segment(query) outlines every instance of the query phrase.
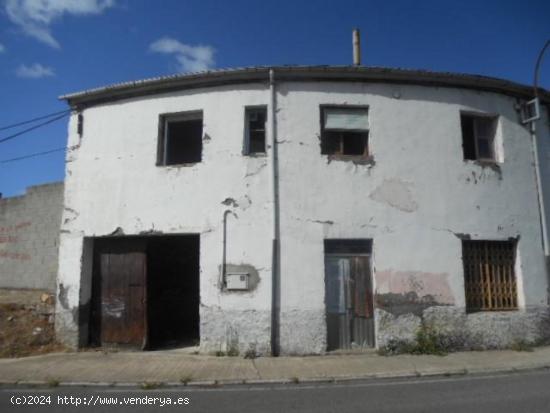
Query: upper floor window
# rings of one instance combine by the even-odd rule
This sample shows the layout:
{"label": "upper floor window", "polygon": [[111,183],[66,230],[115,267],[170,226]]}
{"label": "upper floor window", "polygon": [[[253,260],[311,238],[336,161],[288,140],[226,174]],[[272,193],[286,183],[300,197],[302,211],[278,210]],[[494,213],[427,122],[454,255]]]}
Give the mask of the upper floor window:
{"label": "upper floor window", "polygon": [[321,108],[321,154],[333,155],[368,156],[368,107],[338,106],[325,106]]}
{"label": "upper floor window", "polygon": [[157,164],[163,166],[194,163],[201,162],[202,154],[203,116],[201,111],[193,111],[170,114],[165,114],[160,116],[158,145]]}
{"label": "upper floor window", "polygon": [[245,110],[245,130],[244,153],[246,155],[261,154],[266,154],[266,131],[267,107],[264,106],[260,107],[247,107]]}
{"label": "upper floor window", "polygon": [[495,140],[497,121],[497,117],[465,113],[461,113],[461,124],[463,144],[463,152],[465,160],[497,161],[496,144]]}

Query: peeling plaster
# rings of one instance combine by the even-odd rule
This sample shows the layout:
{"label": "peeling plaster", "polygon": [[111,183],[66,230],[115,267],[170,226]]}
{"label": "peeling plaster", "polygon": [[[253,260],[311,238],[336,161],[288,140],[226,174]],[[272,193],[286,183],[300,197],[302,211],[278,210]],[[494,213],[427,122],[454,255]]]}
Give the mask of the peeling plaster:
{"label": "peeling plaster", "polygon": [[418,204],[413,198],[410,188],[413,185],[394,178],[392,179],[385,179],[383,183],[374,190],[369,196],[372,200],[389,205],[404,212],[415,212],[418,208]]}
{"label": "peeling plaster", "polygon": [[237,202],[232,198],[226,198],[225,200],[220,203],[227,206],[237,207],[239,206]]}
{"label": "peeling plaster", "polygon": [[67,224],[73,221],[79,217],[79,213],[75,210],[71,208],[67,207],[65,207],[64,210],[64,219],[63,223],[66,224]]}
{"label": "peeling plaster", "polygon": [[259,166],[252,170],[248,170],[252,168],[247,168],[247,171],[245,175],[243,176],[246,178],[259,174],[262,170],[263,169],[267,166],[267,162],[264,162],[259,165]]}
{"label": "peeling plaster", "polygon": [[122,228],[120,227],[118,227],[111,233],[107,235],[114,236],[120,236],[124,235],[124,232]]}
{"label": "peeling plaster", "polygon": [[333,225],[334,223],[334,221],[330,220],[306,220],[313,223],[325,224],[329,225]]}
{"label": "peeling plaster", "polygon": [[68,296],[70,288],[70,286],[65,287],[65,285],[63,284],[59,284],[58,293],[58,301],[65,310],[69,310]]}

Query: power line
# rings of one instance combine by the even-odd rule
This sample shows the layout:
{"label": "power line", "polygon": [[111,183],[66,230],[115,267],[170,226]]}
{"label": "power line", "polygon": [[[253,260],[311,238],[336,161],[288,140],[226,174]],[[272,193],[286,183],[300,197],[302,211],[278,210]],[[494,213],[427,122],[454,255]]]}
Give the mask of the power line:
{"label": "power line", "polygon": [[52,113],[45,115],[32,119],[16,123],[2,127],[0,127],[0,131],[1,131],[16,127],[35,122],[41,120],[49,118],[63,113],[67,113],[71,111],[71,109],[67,109],[69,110],[65,110]]}
{"label": "power line", "polygon": [[9,159],[2,160],[1,159],[0,164],[6,163],[13,162],[26,159],[44,155],[62,151],[75,149],[76,145],[69,147],[62,147],[53,149],[46,151],[38,152],[13,158]]}
{"label": "power line", "polygon": [[4,138],[0,139],[0,143],[13,139],[19,136],[36,129],[38,128],[54,122],[55,121],[59,120],[65,117],[70,113],[67,112],[62,115],[41,123],[39,124],[23,130],[14,134],[8,136]]}

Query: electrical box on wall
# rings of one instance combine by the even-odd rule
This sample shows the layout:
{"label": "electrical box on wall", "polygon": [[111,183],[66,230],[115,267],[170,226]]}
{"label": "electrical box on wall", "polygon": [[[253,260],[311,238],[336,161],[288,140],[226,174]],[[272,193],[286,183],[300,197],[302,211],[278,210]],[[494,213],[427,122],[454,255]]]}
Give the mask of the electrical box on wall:
{"label": "electrical box on wall", "polygon": [[225,278],[226,286],[226,290],[249,290],[249,273],[239,272],[233,272],[231,273],[227,273]]}

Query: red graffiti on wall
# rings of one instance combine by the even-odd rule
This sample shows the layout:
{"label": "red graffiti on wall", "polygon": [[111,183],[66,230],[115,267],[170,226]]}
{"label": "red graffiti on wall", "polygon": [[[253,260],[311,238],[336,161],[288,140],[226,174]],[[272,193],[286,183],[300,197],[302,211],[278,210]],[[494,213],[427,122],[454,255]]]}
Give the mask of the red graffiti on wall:
{"label": "red graffiti on wall", "polygon": [[21,253],[15,252],[15,253],[3,251],[0,251],[0,258],[5,258],[23,261],[26,261],[31,259],[30,255],[26,253]]}
{"label": "red graffiti on wall", "polygon": [[[14,244],[18,243],[18,237],[14,234],[27,228],[32,225],[32,221],[23,221],[25,222],[20,222],[13,225],[1,226],[0,229],[0,245],[5,244],[13,243]],[[3,258],[14,260],[23,261],[27,261],[31,259],[31,255],[27,253],[22,252],[18,252],[0,251],[0,259]]]}
{"label": "red graffiti on wall", "polygon": [[32,225],[32,221],[27,221],[12,225],[4,226],[0,227],[0,234],[3,233],[10,233],[15,232],[30,226]]}

